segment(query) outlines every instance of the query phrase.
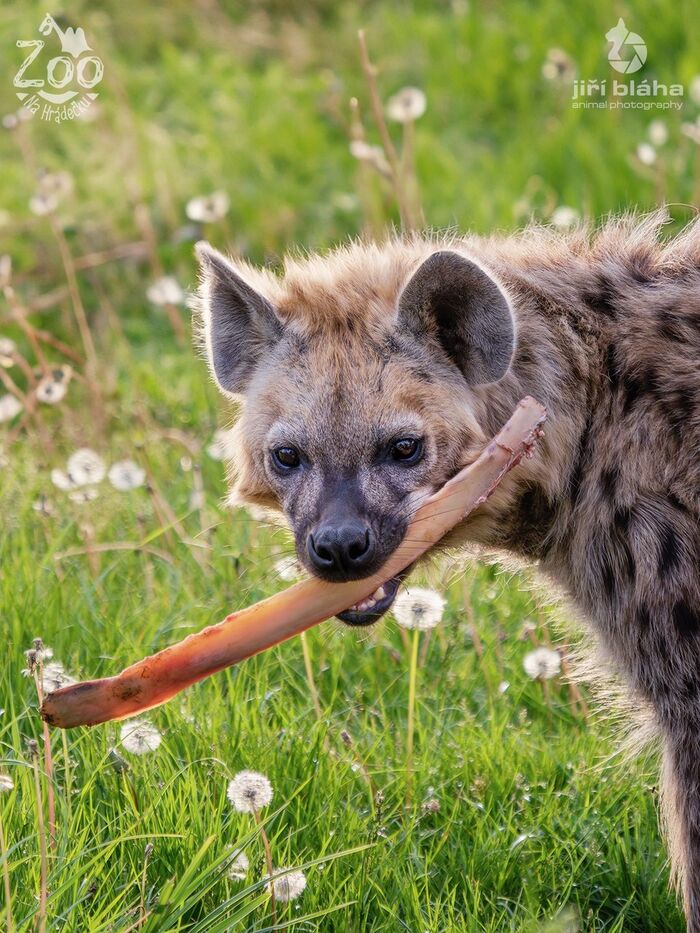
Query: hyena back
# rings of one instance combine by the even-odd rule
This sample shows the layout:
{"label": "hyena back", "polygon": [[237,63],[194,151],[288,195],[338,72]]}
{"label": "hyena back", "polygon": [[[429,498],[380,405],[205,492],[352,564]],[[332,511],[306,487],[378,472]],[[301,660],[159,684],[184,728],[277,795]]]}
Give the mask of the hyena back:
{"label": "hyena back", "polygon": [[[700,933],[700,220],[666,243],[659,238],[662,216],[611,220],[595,233],[583,228],[563,235],[535,227],[508,238],[399,238],[382,245],[356,243],[322,256],[286,260],[283,276],[229,260],[201,245],[203,330],[212,372],[224,392],[242,402],[235,434],[234,496],[285,513],[301,560],[311,572],[328,579],[362,577],[375,571],[398,544],[417,502],[473,458],[505,421],[520,397],[530,394],[547,406],[550,419],[538,454],[507,477],[487,503],[455,531],[450,544],[470,543],[529,561],[574,603],[624,682],[630,699],[650,710],[650,722],[663,744],[663,796],[674,870],[682,884],[689,931]],[[353,624],[371,623],[390,607],[399,581],[393,580],[341,618]]]}

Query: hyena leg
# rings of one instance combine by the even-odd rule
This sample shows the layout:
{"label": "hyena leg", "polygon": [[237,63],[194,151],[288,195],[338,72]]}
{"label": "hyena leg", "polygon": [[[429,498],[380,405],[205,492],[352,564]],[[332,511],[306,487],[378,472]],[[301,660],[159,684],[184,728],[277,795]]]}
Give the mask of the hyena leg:
{"label": "hyena leg", "polygon": [[[682,890],[688,929],[688,933],[700,933],[700,710],[693,716],[688,714],[689,701],[687,697],[678,701],[679,708],[672,722],[667,722],[663,731],[664,737],[662,785],[662,806],[670,847],[673,877]],[[700,670],[697,683],[700,689]]]}

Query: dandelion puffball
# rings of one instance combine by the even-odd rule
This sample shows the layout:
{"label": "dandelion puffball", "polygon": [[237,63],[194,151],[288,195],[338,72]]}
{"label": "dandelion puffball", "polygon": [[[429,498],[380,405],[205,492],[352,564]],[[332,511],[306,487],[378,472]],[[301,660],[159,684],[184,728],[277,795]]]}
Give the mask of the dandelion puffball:
{"label": "dandelion puffball", "polygon": [[128,491],[143,486],[146,478],[145,470],[139,466],[133,461],[129,459],[115,462],[110,468],[108,472],[108,478],[113,487],[119,491]]}
{"label": "dandelion puffball", "polygon": [[433,590],[417,587],[412,587],[399,593],[394,603],[392,611],[397,623],[405,629],[415,629],[423,631],[432,629],[441,621],[446,603],[444,598],[440,594]]}
{"label": "dandelion puffball", "polygon": [[171,276],[164,276],[151,284],[147,290],[146,294],[148,299],[155,305],[162,306],[171,304],[176,305],[184,303],[185,299],[185,294],[181,287],[175,278]]}
{"label": "dandelion puffball", "polygon": [[71,455],[67,462],[67,472],[73,484],[77,486],[89,485],[101,482],[105,478],[106,470],[104,462],[98,454],[87,448],[80,448]]}
{"label": "dandelion puffball", "polygon": [[539,679],[544,680],[551,679],[559,673],[561,668],[561,657],[557,651],[544,646],[536,649],[526,654],[523,660],[523,666],[527,675],[533,679]]}
{"label": "dandelion puffball", "polygon": [[10,421],[23,410],[23,403],[13,395],[9,394],[0,396],[0,422]]}
{"label": "dandelion puffball", "polygon": [[215,222],[223,218],[228,211],[230,204],[228,196],[225,192],[218,191],[209,195],[196,197],[187,202],[186,209],[186,214],[189,219],[198,223],[210,223]]}
{"label": "dandelion puffball", "polygon": [[120,731],[120,740],[125,750],[133,754],[142,755],[157,750],[162,740],[162,736],[158,729],[147,719],[133,719],[123,724]]}
{"label": "dandelion puffball", "polygon": [[401,123],[407,123],[415,121],[423,115],[427,108],[427,99],[425,94],[421,89],[409,86],[402,89],[389,99],[386,106],[386,113],[389,119]]}
{"label": "dandelion puffball", "polygon": [[239,849],[234,849],[231,853],[226,863],[228,877],[234,880],[242,881],[246,879],[250,865],[248,857],[244,851]]}
{"label": "dandelion puffball", "polygon": [[62,687],[77,683],[77,681],[65,671],[63,665],[59,662],[52,662],[44,665],[42,672],[42,687],[44,692],[48,694]]}
{"label": "dandelion puffball", "polygon": [[245,770],[240,772],[229,782],[227,790],[227,797],[237,811],[251,813],[255,812],[266,806],[271,802],[273,795],[273,788],[268,778],[263,774],[252,771]]}
{"label": "dandelion puffball", "polygon": [[11,791],[14,787],[14,783],[10,776],[6,774],[0,774],[0,792],[7,792]]}
{"label": "dandelion puffball", "polygon": [[280,902],[289,902],[299,897],[305,889],[307,881],[304,873],[300,870],[290,870],[286,868],[281,868],[276,870],[273,874],[272,880],[268,882],[267,888],[270,893],[274,893],[275,899]]}

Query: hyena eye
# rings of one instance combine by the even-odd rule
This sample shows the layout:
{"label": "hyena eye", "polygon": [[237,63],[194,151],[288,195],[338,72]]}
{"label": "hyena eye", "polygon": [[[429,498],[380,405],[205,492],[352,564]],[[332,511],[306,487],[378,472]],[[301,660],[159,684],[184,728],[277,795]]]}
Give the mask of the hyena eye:
{"label": "hyena eye", "polygon": [[300,465],[300,455],[298,450],[294,446],[288,445],[283,445],[272,450],[272,458],[275,465],[283,471],[294,469]]}
{"label": "hyena eye", "polygon": [[393,460],[406,464],[411,464],[416,462],[420,459],[423,449],[423,443],[421,439],[408,437],[395,440],[391,445],[390,454]]}

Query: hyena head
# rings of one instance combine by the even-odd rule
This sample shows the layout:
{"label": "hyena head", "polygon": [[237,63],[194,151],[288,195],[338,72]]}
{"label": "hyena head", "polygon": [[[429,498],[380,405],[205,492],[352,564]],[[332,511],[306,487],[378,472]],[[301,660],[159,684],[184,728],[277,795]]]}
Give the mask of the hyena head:
{"label": "hyena head", "polygon": [[[282,511],[293,533],[299,561],[314,575],[332,581],[363,578],[377,571],[401,541],[416,505],[480,451],[485,440],[474,416],[472,387],[500,379],[510,366],[514,343],[514,319],[505,293],[490,274],[464,255],[423,244],[394,250],[357,246],[325,257],[287,263],[284,277],[228,260],[204,243],[197,248],[202,272],[201,303],[206,348],[212,373],[223,393],[242,403],[234,441],[234,498]],[[388,580],[373,596],[340,616],[349,624],[366,625],[378,619],[392,604],[400,579]]]}

